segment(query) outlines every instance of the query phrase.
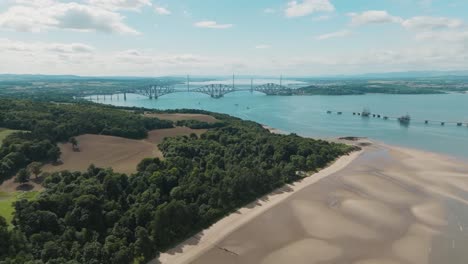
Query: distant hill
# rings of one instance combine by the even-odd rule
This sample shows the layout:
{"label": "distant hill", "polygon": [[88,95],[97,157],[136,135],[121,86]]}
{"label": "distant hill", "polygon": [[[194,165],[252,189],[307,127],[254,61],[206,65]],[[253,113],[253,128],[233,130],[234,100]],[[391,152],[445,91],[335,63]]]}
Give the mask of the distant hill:
{"label": "distant hill", "polygon": [[468,77],[468,71],[409,71],[407,72],[399,72],[377,73],[371,73],[353,76],[353,77],[374,78],[422,78],[445,77]]}
{"label": "distant hill", "polygon": [[[284,76],[284,79],[308,81],[313,80],[333,80],[356,79],[408,79],[431,78],[468,78],[468,71],[408,71],[404,72],[394,72],[370,73],[351,75],[337,75],[307,76]],[[134,80],[155,79],[179,81],[185,81],[187,77],[186,75],[172,75],[153,77],[149,76],[145,77],[123,76],[89,76],[67,75],[53,75],[31,74],[0,74],[0,81],[14,81],[53,80],[57,81],[64,80]],[[201,75],[190,76],[190,81],[209,81],[230,78],[232,76]],[[236,79],[248,79],[252,78],[257,79],[261,79],[278,78],[278,76],[254,75],[236,75]]]}

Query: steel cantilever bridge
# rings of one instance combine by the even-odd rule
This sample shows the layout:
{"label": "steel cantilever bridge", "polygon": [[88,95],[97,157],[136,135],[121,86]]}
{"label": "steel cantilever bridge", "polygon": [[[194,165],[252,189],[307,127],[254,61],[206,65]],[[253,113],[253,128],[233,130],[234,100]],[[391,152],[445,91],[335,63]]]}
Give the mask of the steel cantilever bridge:
{"label": "steel cantilever bridge", "polygon": [[259,85],[254,86],[253,83],[250,88],[238,88],[234,85],[218,84],[211,84],[191,89],[189,87],[186,89],[177,89],[172,85],[151,85],[148,87],[141,89],[137,89],[130,92],[137,94],[145,96],[151,99],[156,99],[160,97],[168,94],[186,92],[192,92],[206,94],[214,98],[220,98],[227,94],[234,92],[241,91],[259,92],[263,93],[267,95],[292,95],[292,89],[281,84],[269,83],[265,84]]}

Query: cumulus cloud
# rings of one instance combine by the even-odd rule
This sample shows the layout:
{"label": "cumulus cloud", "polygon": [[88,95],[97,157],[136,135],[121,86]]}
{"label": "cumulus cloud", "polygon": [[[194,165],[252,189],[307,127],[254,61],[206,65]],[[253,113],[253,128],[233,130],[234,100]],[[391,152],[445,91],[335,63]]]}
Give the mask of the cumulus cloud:
{"label": "cumulus cloud", "polygon": [[195,27],[203,28],[220,29],[225,29],[230,28],[234,26],[233,24],[219,24],[215,21],[201,21],[194,24]]}
{"label": "cumulus cloud", "polygon": [[334,38],[338,38],[345,37],[351,35],[351,31],[347,30],[342,30],[340,31],[334,32],[321,35],[317,36],[317,39],[320,40],[325,40]]}
{"label": "cumulus cloud", "polygon": [[351,13],[347,14],[351,17],[351,24],[357,26],[369,24],[373,24],[394,23],[400,23],[404,20],[402,18],[390,15],[387,11],[375,10],[369,10],[371,11],[367,11],[360,13]]}
{"label": "cumulus cloud", "polygon": [[171,10],[170,12],[167,8],[164,7],[161,7],[157,6],[156,8],[155,6],[155,12],[160,15],[169,15],[171,14]]}
{"label": "cumulus cloud", "polygon": [[419,17],[414,17],[406,20],[401,23],[405,28],[410,29],[435,30],[433,29],[447,29],[463,27],[464,23],[462,20],[443,17],[437,17],[417,16]]}
{"label": "cumulus cloud", "polygon": [[419,16],[414,17],[406,19],[400,18],[402,17],[393,16],[386,11],[371,10],[360,13],[351,13],[347,14],[351,17],[351,25],[358,26],[369,24],[373,24],[394,23],[399,24],[405,28],[411,30],[421,30],[425,31],[430,30],[453,29],[460,28],[464,26],[465,24],[463,20],[459,19],[443,17]]}
{"label": "cumulus cloud", "polygon": [[[0,14],[0,28],[10,30],[25,32],[36,32],[47,31],[51,29],[60,29],[86,31],[93,31],[109,33],[132,34],[138,34],[137,31],[124,23],[125,17],[116,12],[98,7],[88,5],[80,4],[74,2],[68,3],[54,2],[50,5],[16,5],[11,7],[4,12]],[[46,3],[40,1],[36,3]]]}
{"label": "cumulus cloud", "polygon": [[286,17],[299,17],[308,15],[317,12],[331,12],[335,10],[335,7],[331,4],[329,0],[302,0],[301,2],[295,1],[290,1],[285,11]]}
{"label": "cumulus cloud", "polygon": [[151,6],[152,4],[150,0],[87,0],[88,3],[93,6],[97,6],[112,10],[118,10],[122,9],[131,10],[140,10],[142,7],[147,6]]}

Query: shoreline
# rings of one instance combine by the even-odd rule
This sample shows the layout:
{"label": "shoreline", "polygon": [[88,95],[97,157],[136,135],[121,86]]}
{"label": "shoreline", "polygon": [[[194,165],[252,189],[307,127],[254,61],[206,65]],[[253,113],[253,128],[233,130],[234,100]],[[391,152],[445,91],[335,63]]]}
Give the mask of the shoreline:
{"label": "shoreline", "polygon": [[[358,264],[405,263],[411,264],[454,263],[468,259],[468,252],[463,250],[468,230],[468,214],[464,213],[468,210],[468,164],[460,162],[449,157],[434,153],[373,142],[371,146],[364,148],[360,156],[342,170],[294,192],[289,196],[227,235],[221,234],[216,246],[189,261],[194,264],[223,263],[269,264],[298,263],[310,264],[317,263]],[[188,263],[186,262],[167,262],[171,263]]]}
{"label": "shoreline", "polygon": [[357,158],[365,152],[365,150],[360,150],[339,158],[330,165],[316,173],[310,175],[302,180],[282,187],[272,192],[241,208],[216,222],[210,227],[200,232],[173,248],[163,253],[157,258],[149,262],[151,264],[167,264],[165,263],[178,264],[189,263],[208,251],[214,247],[219,242],[227,236],[262,214],[284,201],[292,195],[305,188],[316,183],[321,180],[340,171],[349,165]]}

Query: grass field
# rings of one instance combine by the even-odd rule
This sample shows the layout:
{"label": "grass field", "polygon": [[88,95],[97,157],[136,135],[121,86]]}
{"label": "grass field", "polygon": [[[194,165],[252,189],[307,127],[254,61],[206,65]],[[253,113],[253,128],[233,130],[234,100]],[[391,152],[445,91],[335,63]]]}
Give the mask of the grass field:
{"label": "grass field", "polygon": [[14,192],[12,193],[0,192],[0,216],[1,216],[5,218],[8,224],[10,224],[13,217],[14,208],[13,207],[13,202],[14,202],[21,199],[25,199],[32,200],[36,198],[39,193],[38,191],[33,191],[29,192]]}
{"label": "grass field", "polygon": [[0,145],[1,145],[4,139],[11,134],[15,132],[17,132],[17,130],[12,130],[8,129],[0,128]]}

